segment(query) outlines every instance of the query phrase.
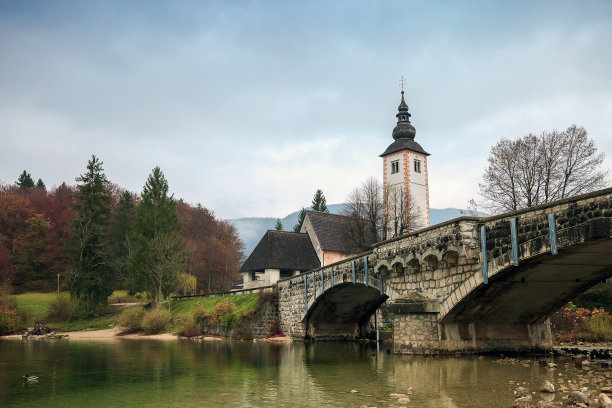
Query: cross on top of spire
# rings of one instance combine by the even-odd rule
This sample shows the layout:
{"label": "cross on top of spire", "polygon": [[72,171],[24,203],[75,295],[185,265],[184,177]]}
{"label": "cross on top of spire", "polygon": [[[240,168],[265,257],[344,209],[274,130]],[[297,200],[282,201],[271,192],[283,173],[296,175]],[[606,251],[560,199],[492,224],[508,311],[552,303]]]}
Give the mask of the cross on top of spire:
{"label": "cross on top of spire", "polygon": [[402,93],[403,95],[404,91],[404,86],[405,80],[403,75],[402,74],[399,82],[399,83],[401,87]]}

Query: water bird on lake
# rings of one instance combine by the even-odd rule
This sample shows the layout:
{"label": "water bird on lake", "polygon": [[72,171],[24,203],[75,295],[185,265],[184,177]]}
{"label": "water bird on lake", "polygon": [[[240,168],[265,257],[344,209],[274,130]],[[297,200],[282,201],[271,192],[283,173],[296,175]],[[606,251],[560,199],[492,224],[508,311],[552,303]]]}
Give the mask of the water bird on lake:
{"label": "water bird on lake", "polygon": [[23,377],[24,382],[26,382],[31,383],[38,382],[38,376],[30,376],[26,374]]}

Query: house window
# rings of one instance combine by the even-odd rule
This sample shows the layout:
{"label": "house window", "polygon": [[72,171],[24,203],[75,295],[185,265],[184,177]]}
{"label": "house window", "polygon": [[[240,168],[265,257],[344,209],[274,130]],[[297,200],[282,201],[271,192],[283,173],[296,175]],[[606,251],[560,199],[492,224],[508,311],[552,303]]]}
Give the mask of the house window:
{"label": "house window", "polygon": [[399,172],[399,160],[396,160],[391,162],[391,174],[394,174]]}
{"label": "house window", "polygon": [[414,171],[417,173],[421,173],[421,161],[419,160],[414,160]]}

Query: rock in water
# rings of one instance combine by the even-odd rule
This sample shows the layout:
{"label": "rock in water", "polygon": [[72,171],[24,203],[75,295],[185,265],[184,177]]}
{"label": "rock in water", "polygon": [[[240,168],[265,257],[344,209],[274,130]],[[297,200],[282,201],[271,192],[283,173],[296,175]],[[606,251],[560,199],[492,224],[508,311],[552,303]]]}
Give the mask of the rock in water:
{"label": "rock in water", "polygon": [[531,395],[529,395],[524,397],[516,398],[513,404],[513,408],[531,408]]}
{"label": "rock in water", "polygon": [[600,393],[598,397],[598,401],[599,405],[600,408],[612,408],[612,399],[604,393]]}
{"label": "rock in water", "polygon": [[580,403],[584,404],[588,406],[589,402],[588,398],[581,392],[579,391],[574,391],[569,394],[568,399],[569,402],[576,405]]}
{"label": "rock in water", "polygon": [[537,404],[537,408],[553,408],[555,407],[553,403],[548,401],[540,400]]}
{"label": "rock in water", "polygon": [[524,387],[518,387],[515,392],[515,398],[522,398],[528,396],[530,397],[530,392],[528,388]]}
{"label": "rock in water", "polygon": [[555,393],[555,388],[553,384],[548,380],[545,380],[542,384],[540,388],[541,392],[550,393]]}

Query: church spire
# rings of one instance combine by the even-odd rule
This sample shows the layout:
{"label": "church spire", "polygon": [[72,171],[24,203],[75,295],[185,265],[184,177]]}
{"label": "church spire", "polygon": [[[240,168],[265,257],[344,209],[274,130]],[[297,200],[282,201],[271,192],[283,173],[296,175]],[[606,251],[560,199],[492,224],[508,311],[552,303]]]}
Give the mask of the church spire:
{"label": "church spire", "polygon": [[401,94],[401,101],[398,107],[398,112],[396,116],[398,120],[397,124],[393,131],[392,135],[395,140],[404,138],[408,138],[414,140],[416,132],[414,126],[410,123],[410,119],[411,115],[408,110],[410,110],[404,99],[404,92],[402,89]]}

